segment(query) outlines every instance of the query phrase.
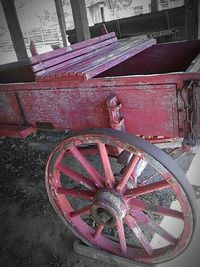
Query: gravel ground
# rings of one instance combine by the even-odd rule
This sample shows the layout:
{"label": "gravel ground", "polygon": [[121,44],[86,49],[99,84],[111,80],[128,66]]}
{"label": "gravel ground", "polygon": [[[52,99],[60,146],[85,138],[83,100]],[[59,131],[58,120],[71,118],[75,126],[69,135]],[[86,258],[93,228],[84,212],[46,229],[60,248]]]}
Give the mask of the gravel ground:
{"label": "gravel ground", "polygon": [[[63,139],[64,135],[39,133],[26,139],[0,138],[0,151],[1,155],[0,162],[0,220],[1,224],[0,231],[0,266],[5,267],[24,266],[51,266],[72,267],[84,266],[82,267],[103,266],[108,267],[109,265],[75,254],[73,250],[74,235],[64,226],[55,213],[49,203],[45,187],[44,178],[44,172],[45,166],[49,153],[52,148],[58,141]],[[180,165],[187,170],[191,162],[192,156],[187,154],[179,160]]]}

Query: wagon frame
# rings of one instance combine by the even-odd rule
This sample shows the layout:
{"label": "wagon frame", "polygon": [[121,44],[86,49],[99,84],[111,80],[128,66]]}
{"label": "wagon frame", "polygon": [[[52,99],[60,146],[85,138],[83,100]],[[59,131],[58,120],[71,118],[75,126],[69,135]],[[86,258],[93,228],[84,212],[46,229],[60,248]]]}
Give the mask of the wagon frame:
{"label": "wagon frame", "polygon": [[[16,74],[9,70],[3,70],[0,87],[0,136],[26,137],[38,129],[59,130],[64,131],[73,130],[77,131],[57,146],[50,156],[46,168],[46,185],[50,201],[58,214],[67,226],[86,243],[120,256],[146,263],[163,262],[176,256],[186,249],[193,236],[196,222],[195,195],[183,171],[164,153],[144,139],[158,145],[175,147],[181,145],[185,149],[196,146],[200,135],[200,118],[199,114],[200,100],[200,41],[182,42],[156,45],[154,39],[139,38],[118,41],[113,32],[72,46],[32,57],[28,65],[17,67]],[[181,211],[175,210],[146,202],[137,197],[160,190],[171,190],[180,203]],[[151,212],[183,221],[183,230],[180,236],[176,238],[158,225],[147,215]],[[170,244],[164,248],[153,249],[138,224],[142,224],[156,232]],[[140,241],[141,247],[127,245],[124,225],[128,226]],[[73,157],[88,175],[82,175],[64,163],[64,158]],[[156,182],[150,177],[143,181],[138,180],[143,171],[149,165],[160,178]],[[84,199],[92,203],[77,210],[72,207],[67,197]],[[101,161],[102,171],[97,170],[86,157],[98,154]],[[108,238],[103,231],[106,227],[117,228],[118,241]],[[62,180],[62,174],[71,179],[79,185],[79,189],[64,187]],[[113,172],[110,156],[123,166],[119,174]],[[96,225],[95,229],[88,224],[81,217],[90,213]],[[188,49],[185,57],[182,49]],[[82,129],[93,128],[89,130]]]}

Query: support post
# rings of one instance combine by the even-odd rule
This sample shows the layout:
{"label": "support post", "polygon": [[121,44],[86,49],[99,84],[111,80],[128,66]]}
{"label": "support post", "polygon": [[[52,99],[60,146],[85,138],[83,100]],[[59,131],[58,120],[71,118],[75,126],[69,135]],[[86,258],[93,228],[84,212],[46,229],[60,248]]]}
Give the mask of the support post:
{"label": "support post", "polygon": [[5,16],[8,27],[11,37],[12,41],[16,54],[18,60],[24,60],[28,59],[28,57],[25,44],[19,22],[15,6],[14,1],[15,0],[1,0],[1,1]]}
{"label": "support post", "polygon": [[198,38],[198,0],[185,0],[185,36],[186,40],[194,40]]}
{"label": "support post", "polygon": [[87,14],[85,0],[70,0],[72,9],[73,17],[75,26],[76,36],[77,42],[78,42],[89,39],[91,38],[89,28],[87,16]]}
{"label": "support post", "polygon": [[63,44],[63,46],[67,46],[67,41],[66,28],[65,19],[63,7],[62,2],[62,0],[54,0],[56,8],[57,15],[59,23],[61,33]]}
{"label": "support post", "polygon": [[198,39],[200,39],[200,1],[198,1]]}
{"label": "support post", "polygon": [[158,5],[157,0],[151,0],[151,12],[157,12],[158,10]]}
{"label": "support post", "polygon": [[104,22],[105,22],[105,20],[104,7],[102,6],[100,6],[101,17],[101,21]]}

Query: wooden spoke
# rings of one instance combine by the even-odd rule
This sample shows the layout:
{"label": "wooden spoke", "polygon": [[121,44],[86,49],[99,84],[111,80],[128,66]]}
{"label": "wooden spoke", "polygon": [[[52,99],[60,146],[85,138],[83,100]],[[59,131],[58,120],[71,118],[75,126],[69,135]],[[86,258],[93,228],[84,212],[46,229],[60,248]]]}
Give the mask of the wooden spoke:
{"label": "wooden spoke", "polygon": [[137,209],[133,209],[129,211],[129,215],[130,215],[136,219],[138,221],[143,224],[147,224],[148,222],[148,218],[150,218],[141,211],[142,210]]}
{"label": "wooden spoke", "polygon": [[72,218],[76,218],[76,217],[85,215],[86,214],[90,214],[90,211],[91,205],[87,206],[86,206],[76,211],[70,213],[70,217]]}
{"label": "wooden spoke", "polygon": [[69,149],[72,154],[82,166],[87,172],[93,180],[95,184],[99,187],[102,187],[104,182],[104,178],[101,175],[88,161],[79,150],[75,146],[71,146]]}
{"label": "wooden spoke", "polygon": [[127,189],[124,194],[125,197],[130,199],[142,195],[146,194],[160,190],[170,188],[171,186],[167,181],[163,180],[163,181],[156,182],[148,185],[140,186],[136,188],[131,189]]}
{"label": "wooden spoke", "polygon": [[100,144],[99,142],[98,147],[100,154],[103,167],[105,175],[106,181],[107,186],[111,188],[113,188],[114,183],[115,185],[115,180],[110,163],[106,148],[105,144],[101,143]]}
{"label": "wooden spoke", "polygon": [[77,189],[71,189],[60,187],[58,187],[57,192],[59,194],[63,194],[67,196],[71,196],[80,198],[88,200],[93,200],[94,196],[94,192],[81,190]]}
{"label": "wooden spoke", "polygon": [[172,235],[164,229],[161,227],[160,226],[160,225],[156,223],[151,219],[149,217],[148,226],[164,239],[170,243],[170,244],[175,245],[175,244],[177,241],[177,239]]}
{"label": "wooden spoke", "polygon": [[78,173],[66,166],[59,164],[56,168],[65,175],[68,176],[76,182],[84,186],[90,190],[92,190],[96,188],[96,187],[93,181],[92,181],[88,179],[82,175]]}
{"label": "wooden spoke", "polygon": [[140,157],[136,155],[133,155],[130,161],[126,167],[125,167],[122,178],[121,178],[119,183],[116,188],[116,191],[121,192],[122,192],[126,185],[137,164],[140,159]]}
{"label": "wooden spoke", "polygon": [[121,219],[118,219],[117,222],[117,227],[119,239],[121,249],[122,255],[124,255],[125,256],[127,252],[127,248],[125,236],[123,222]]}
{"label": "wooden spoke", "polygon": [[170,243],[174,245],[176,243],[177,239],[168,232],[161,227],[160,226],[160,225],[154,222],[150,217],[142,212],[142,211],[134,209],[132,210],[128,213],[136,219],[136,221],[137,221],[148,226],[154,231],[154,233],[160,234],[159,235]]}
{"label": "wooden spoke", "polygon": [[98,238],[101,234],[101,233],[104,228],[104,226],[102,225],[98,225],[98,226],[93,235],[94,239]]}
{"label": "wooden spoke", "polygon": [[159,205],[157,205],[143,201],[143,200],[136,199],[132,199],[131,198],[130,203],[131,208],[134,208],[151,212],[165,216],[174,217],[172,218],[182,219],[183,221],[183,213],[179,211],[168,208],[163,207]]}
{"label": "wooden spoke", "polygon": [[129,227],[135,234],[139,240],[141,244],[145,250],[149,255],[152,255],[153,253],[153,249],[150,244],[150,243],[142,231],[134,218],[130,216],[128,216],[127,221],[126,219],[127,224]]}

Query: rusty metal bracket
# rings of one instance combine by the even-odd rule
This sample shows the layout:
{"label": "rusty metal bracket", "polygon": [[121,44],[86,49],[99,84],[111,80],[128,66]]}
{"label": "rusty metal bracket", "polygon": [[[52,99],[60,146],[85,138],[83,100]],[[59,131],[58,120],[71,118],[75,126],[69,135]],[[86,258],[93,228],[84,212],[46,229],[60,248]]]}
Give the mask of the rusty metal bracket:
{"label": "rusty metal bracket", "polygon": [[[117,130],[123,130],[125,131],[124,117],[120,110],[122,106],[122,104],[121,104],[116,96],[111,96],[107,99],[106,103],[109,117],[109,123],[111,128]],[[108,146],[107,148],[110,154],[118,156],[122,151],[123,150],[119,148],[115,148],[112,146]]]}
{"label": "rusty metal bracket", "polygon": [[121,130],[125,130],[124,120],[124,116],[123,115],[120,111],[122,105],[118,100],[116,96],[112,96],[108,98],[106,102],[107,106],[107,108],[109,115],[110,125],[112,129]]}
{"label": "rusty metal bracket", "polygon": [[[187,128],[188,132],[188,137],[184,139],[183,144],[185,146],[195,147],[197,142],[196,132],[197,118],[197,105],[196,88],[198,85],[199,81],[195,80],[186,80],[188,81],[184,81],[184,85],[182,89],[179,90],[180,95],[184,103],[184,108],[186,113],[185,126]],[[183,93],[183,89],[186,93],[185,97],[183,94]]]}

